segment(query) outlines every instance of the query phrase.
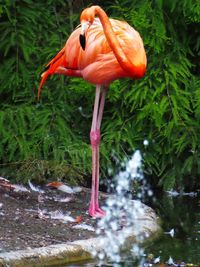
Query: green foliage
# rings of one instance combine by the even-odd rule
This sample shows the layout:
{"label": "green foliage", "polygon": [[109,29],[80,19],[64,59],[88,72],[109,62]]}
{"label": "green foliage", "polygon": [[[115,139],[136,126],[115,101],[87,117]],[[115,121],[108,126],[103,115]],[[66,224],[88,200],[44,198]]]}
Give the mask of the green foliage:
{"label": "green foliage", "polygon": [[[102,177],[107,177],[109,171],[125,158],[130,156],[137,147],[143,152],[145,173],[155,185],[162,185],[165,189],[187,187],[191,189],[198,186],[198,177],[200,173],[200,81],[199,77],[200,37],[199,33],[200,15],[200,4],[194,0],[171,0],[167,1],[133,0],[125,0],[107,1],[93,1],[93,4],[101,4],[111,17],[127,21],[139,31],[144,41],[148,59],[148,67],[146,75],[143,79],[135,81],[127,79],[112,82],[107,98],[102,127],[101,161]],[[3,172],[7,166],[12,170],[8,171],[13,177],[16,169],[17,178],[25,181],[30,178],[42,180],[43,174],[47,177],[52,176],[74,182],[91,172],[91,153],[89,143],[89,134],[94,94],[94,87],[80,79],[54,76],[48,80],[43,90],[40,102],[35,101],[36,93],[43,67],[62,47],[74,27],[79,24],[79,15],[83,7],[83,1],[76,1],[76,6],[69,1],[60,0],[56,1],[48,0],[44,2],[30,0],[12,1],[8,0],[0,4],[0,55],[2,59],[0,67],[0,89],[1,99],[0,122],[0,159]],[[149,141],[149,145],[144,148],[143,143],[144,138]],[[84,1],[86,7],[90,2]]]}
{"label": "green foliage", "polygon": [[[126,129],[130,135],[131,129],[135,132],[132,136],[133,147],[141,147],[142,142],[146,137],[150,143],[145,150],[145,161],[146,171],[154,178],[154,182],[164,186],[165,189],[170,189],[175,187],[182,188],[186,187],[191,188],[198,186],[198,176],[200,173],[200,165],[199,140],[200,136],[199,111],[199,93],[200,87],[199,70],[199,66],[200,45],[199,41],[200,5],[195,1],[145,1],[130,1],[115,1],[116,5],[111,6],[116,16],[120,17],[124,9],[125,18],[130,24],[135,26],[142,35],[147,52],[148,58],[148,67],[146,75],[144,79],[136,82],[126,81],[122,84],[126,89],[121,96],[123,99],[123,118],[126,123]],[[124,139],[129,140],[130,136],[123,136]],[[130,140],[128,145],[131,146]]]}
{"label": "green foliage", "polygon": [[[81,118],[78,108],[80,99],[87,104],[88,99],[84,95],[77,87],[78,81],[74,80],[67,86],[68,80],[61,77],[56,77],[47,82],[48,88],[53,88],[52,92],[44,90],[40,104],[35,99],[38,85],[43,67],[59,50],[65,42],[71,30],[68,25],[72,24],[77,15],[69,18],[68,4],[64,1],[46,1],[45,4],[38,1],[24,0],[22,1],[8,1],[0,5],[0,31],[3,33],[0,38],[0,55],[3,60],[0,66],[0,85],[1,100],[0,123],[0,158],[3,173],[9,173],[15,177],[21,175],[21,180],[25,181],[30,178],[30,172],[32,178],[41,180],[42,171],[47,174],[47,168],[55,177],[55,179],[60,177],[58,169],[65,164],[68,170],[64,169],[66,174],[65,179],[71,180],[72,174],[74,174],[74,181],[79,177],[90,171],[90,159],[91,155],[90,146],[87,144],[88,138],[84,137],[84,128],[86,128]],[[81,83],[89,90],[92,86]],[[71,167],[71,173],[69,176],[69,170]],[[79,125],[83,129],[79,129]],[[51,164],[47,164],[48,160]],[[26,174],[24,170],[28,170]]]}

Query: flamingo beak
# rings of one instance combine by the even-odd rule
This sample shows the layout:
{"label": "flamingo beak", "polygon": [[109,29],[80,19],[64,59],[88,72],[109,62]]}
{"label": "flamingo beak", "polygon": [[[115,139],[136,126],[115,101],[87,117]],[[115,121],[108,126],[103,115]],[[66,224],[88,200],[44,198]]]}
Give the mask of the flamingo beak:
{"label": "flamingo beak", "polygon": [[81,23],[81,32],[79,38],[80,44],[83,50],[85,50],[86,44],[86,33],[90,25],[89,22],[85,21]]}
{"label": "flamingo beak", "polygon": [[86,39],[85,34],[80,34],[79,38],[80,44],[83,50],[85,50],[86,44]]}

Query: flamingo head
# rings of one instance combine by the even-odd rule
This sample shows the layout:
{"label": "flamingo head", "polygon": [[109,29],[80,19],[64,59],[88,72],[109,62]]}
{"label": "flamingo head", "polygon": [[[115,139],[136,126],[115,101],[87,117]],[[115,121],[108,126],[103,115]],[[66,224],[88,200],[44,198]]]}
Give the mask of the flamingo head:
{"label": "flamingo head", "polygon": [[80,16],[81,28],[80,40],[80,44],[83,50],[85,50],[86,44],[86,33],[88,29],[93,22],[95,17],[95,9],[93,7],[89,7],[89,8],[84,9]]}

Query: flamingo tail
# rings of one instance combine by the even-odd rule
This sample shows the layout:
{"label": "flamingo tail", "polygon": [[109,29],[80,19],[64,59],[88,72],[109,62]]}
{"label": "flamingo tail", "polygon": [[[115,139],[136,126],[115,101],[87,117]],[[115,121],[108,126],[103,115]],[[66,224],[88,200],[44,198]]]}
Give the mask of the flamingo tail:
{"label": "flamingo tail", "polygon": [[39,101],[41,89],[43,86],[48,76],[50,75],[48,70],[42,74],[42,77],[38,90],[37,98]]}
{"label": "flamingo tail", "polygon": [[38,100],[39,100],[41,89],[43,86],[45,82],[48,77],[49,76],[55,74],[57,69],[62,66],[66,66],[65,50],[65,46],[46,66],[46,71],[42,73],[41,77],[42,77],[38,90],[38,92],[37,96]]}

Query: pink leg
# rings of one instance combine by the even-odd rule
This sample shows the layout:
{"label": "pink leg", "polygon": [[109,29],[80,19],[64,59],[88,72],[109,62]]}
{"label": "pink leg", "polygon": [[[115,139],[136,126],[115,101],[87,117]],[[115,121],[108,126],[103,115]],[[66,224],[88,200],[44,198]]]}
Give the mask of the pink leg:
{"label": "pink leg", "polygon": [[90,135],[91,144],[92,148],[92,184],[91,199],[89,209],[89,214],[93,217],[101,217],[105,215],[104,211],[100,209],[98,195],[99,197],[99,155],[100,133],[100,128],[103,112],[107,88],[104,88],[101,97],[101,101],[100,98],[100,92],[101,88],[98,84],[96,87],[96,92],[94,108],[93,114],[92,125]]}
{"label": "pink leg", "polygon": [[[104,106],[105,102],[106,92],[107,94],[107,88],[104,87],[102,92],[101,99],[100,103],[98,116],[97,121],[97,131],[99,134],[99,138],[100,136],[100,128],[103,115]],[[99,210],[104,216],[105,214],[105,212],[100,209],[99,206],[99,146],[98,144],[97,151],[97,160],[96,158],[97,163],[97,167],[96,182],[95,194],[96,200],[96,204],[97,210]],[[99,145],[100,143],[100,137],[99,139]]]}

